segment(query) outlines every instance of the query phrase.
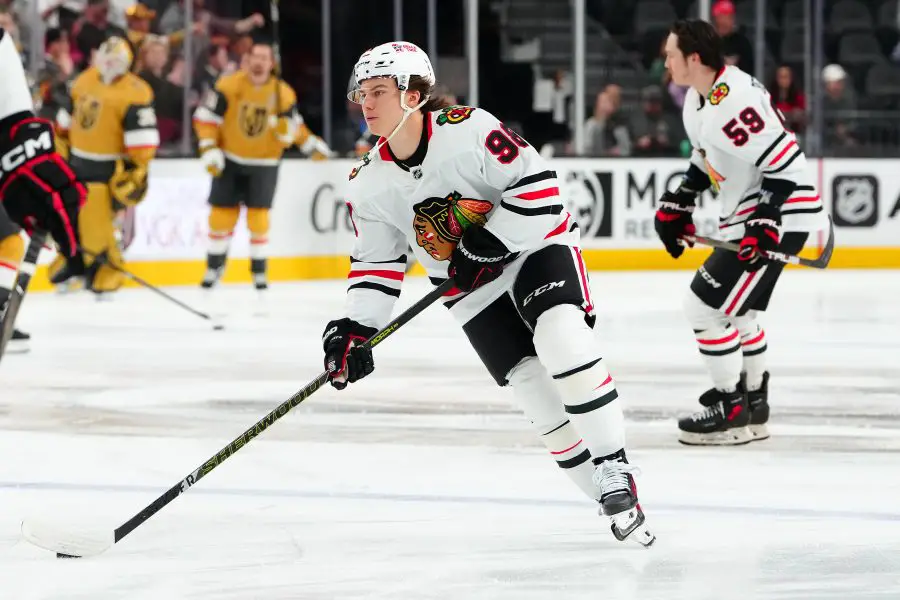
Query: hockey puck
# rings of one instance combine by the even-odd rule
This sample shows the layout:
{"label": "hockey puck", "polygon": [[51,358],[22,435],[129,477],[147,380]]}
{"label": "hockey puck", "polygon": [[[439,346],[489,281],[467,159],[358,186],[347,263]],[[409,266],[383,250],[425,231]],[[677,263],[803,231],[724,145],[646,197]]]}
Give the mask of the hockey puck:
{"label": "hockey puck", "polygon": [[80,558],[80,557],[72,555],[70,555],[62,553],[57,553],[56,556],[59,559],[71,559]]}
{"label": "hockey puck", "polygon": [[213,326],[213,330],[215,331],[219,331],[224,330],[224,325],[220,324],[216,324]]}

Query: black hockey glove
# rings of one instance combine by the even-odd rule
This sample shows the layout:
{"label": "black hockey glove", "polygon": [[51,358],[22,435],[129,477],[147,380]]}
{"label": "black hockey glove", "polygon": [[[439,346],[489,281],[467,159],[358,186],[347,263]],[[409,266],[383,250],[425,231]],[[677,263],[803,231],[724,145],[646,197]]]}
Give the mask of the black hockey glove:
{"label": "black hockey glove", "polygon": [[[674,258],[679,258],[685,249],[678,241],[685,236],[693,236],[696,232],[692,214],[695,208],[695,202],[698,192],[687,188],[683,185],[674,192],[666,191],[659,201],[654,223],[656,231],[666,250]],[[687,244],[693,246],[692,241]]]}
{"label": "black hockey glove", "polygon": [[780,238],[781,214],[779,207],[767,202],[760,202],[745,223],[745,232],[740,244],[738,256],[746,271],[756,271],[762,268],[768,261],[765,257],[766,251],[774,251],[778,249]]}
{"label": "black hockey glove", "polygon": [[75,257],[73,269],[83,269],[83,264],[78,258],[78,214],[86,199],[86,189],[63,158],[55,150],[53,127],[48,121],[34,117],[26,113],[19,113],[0,121],[0,201],[11,219],[29,231],[40,229],[50,233],[64,256]]}
{"label": "black hockey glove", "polygon": [[350,383],[356,382],[374,371],[374,361],[371,349],[361,344],[378,332],[376,329],[361,324],[348,318],[343,318],[328,323],[323,336],[323,346],[325,353],[325,367],[331,377],[331,383],[334,388],[342,390]]}
{"label": "black hockey glove", "polygon": [[454,279],[455,286],[459,289],[466,292],[471,291],[496,279],[501,275],[505,265],[515,257],[498,238],[482,226],[472,225],[466,229],[452,254],[448,271],[449,276]]}

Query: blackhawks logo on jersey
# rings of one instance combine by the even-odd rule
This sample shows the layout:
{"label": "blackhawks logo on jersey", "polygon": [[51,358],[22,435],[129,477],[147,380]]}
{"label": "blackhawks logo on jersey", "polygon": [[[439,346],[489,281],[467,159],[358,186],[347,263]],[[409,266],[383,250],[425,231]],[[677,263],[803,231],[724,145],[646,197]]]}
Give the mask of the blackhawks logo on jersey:
{"label": "blackhawks logo on jersey", "polygon": [[446,124],[457,124],[469,119],[475,108],[463,106],[453,106],[442,109],[436,120],[436,121],[439,126]]}
{"label": "blackhawks logo on jersey", "polygon": [[454,192],[445,197],[439,198],[433,197],[413,205],[415,216],[413,222],[417,244],[436,260],[441,261],[449,260],[465,229],[474,224],[483,226],[487,220],[487,215],[494,206],[490,201],[463,198],[460,193]]}
{"label": "blackhawks logo on jersey", "polygon": [[709,102],[713,105],[718,105],[728,94],[730,90],[729,86],[725,83],[721,82],[714,87],[710,92],[708,96]]}

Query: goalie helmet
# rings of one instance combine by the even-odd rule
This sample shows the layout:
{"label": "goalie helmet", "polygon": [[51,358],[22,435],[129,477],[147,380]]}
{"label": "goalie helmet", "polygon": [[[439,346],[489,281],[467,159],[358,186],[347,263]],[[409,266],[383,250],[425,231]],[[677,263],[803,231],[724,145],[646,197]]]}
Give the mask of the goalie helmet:
{"label": "goalie helmet", "polygon": [[354,68],[348,91],[348,99],[357,103],[361,102],[360,93],[360,84],[367,79],[383,77],[395,79],[399,90],[403,93],[408,90],[411,77],[416,76],[422,77],[431,87],[435,84],[435,77],[430,59],[424,51],[414,44],[403,41],[394,41],[377,46],[364,52],[359,58]]}
{"label": "goalie helmet", "polygon": [[133,59],[133,55],[128,42],[118,36],[112,36],[103,42],[96,51],[93,60],[93,64],[98,70],[104,82],[109,84],[119,77],[123,76],[130,70]]}

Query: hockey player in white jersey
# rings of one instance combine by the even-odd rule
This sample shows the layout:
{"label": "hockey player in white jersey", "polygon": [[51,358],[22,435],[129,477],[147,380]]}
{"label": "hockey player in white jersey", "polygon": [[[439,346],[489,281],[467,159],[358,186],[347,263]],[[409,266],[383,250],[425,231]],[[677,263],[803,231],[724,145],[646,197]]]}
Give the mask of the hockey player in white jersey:
{"label": "hockey player in white jersey", "polygon": [[741,244],[739,253],[716,248],[696,273],[683,305],[701,354],[714,385],[698,399],[706,409],[679,421],[680,442],[692,445],[734,445],[767,438],[769,374],[766,365],[766,335],[757,317],[765,310],[784,265],[761,258],[762,252],[775,250],[796,255],[806,244],[809,234],[829,226],[822,202],[795,135],[785,129],[783,119],[763,85],[737,67],[724,65],[721,39],[710,24],[699,19],[675,22],[666,42],[666,66],[676,84],[690,86],[683,107],[684,125],[693,148],[690,165],[678,190],[665,193],[659,203],[655,221],[656,230],[667,251],[676,259],[684,252],[680,240],[695,233],[692,217],[696,196],[709,188],[720,207],[720,237]]}
{"label": "hockey player in white jersey", "polygon": [[429,57],[415,45],[400,41],[384,44],[362,54],[355,67],[355,87],[348,96],[361,105],[369,128],[381,138],[350,175],[346,196],[356,234],[344,316],[327,324],[323,338],[326,367],[337,390],[373,372],[372,351],[356,343],[369,337],[388,322],[404,276],[409,246],[436,286],[452,276],[455,287],[443,298],[492,377],[501,386],[511,385],[515,398],[557,463],[611,520],[612,531],[619,540],[630,538],[648,547],[654,540],[638,502],[632,467],[626,459],[622,408],[614,382],[603,361],[591,327],[595,319],[586,269],[581,257],[577,224],[563,208],[556,174],[524,139],[482,108],[448,107],[429,99],[436,85]]}
{"label": "hockey player in white jersey", "polygon": [[[77,250],[78,212],[85,199],[86,190],[63,159],[55,150],[53,127],[47,120],[35,118],[32,97],[18,52],[10,35],[0,27],[0,144],[0,316],[4,315],[25,250],[19,228],[39,228],[50,233],[64,256],[71,257],[71,271],[84,274],[84,265]],[[13,339],[21,338],[23,334],[16,334]]]}

